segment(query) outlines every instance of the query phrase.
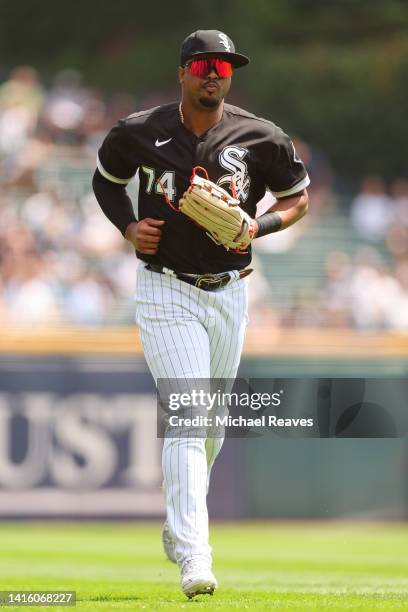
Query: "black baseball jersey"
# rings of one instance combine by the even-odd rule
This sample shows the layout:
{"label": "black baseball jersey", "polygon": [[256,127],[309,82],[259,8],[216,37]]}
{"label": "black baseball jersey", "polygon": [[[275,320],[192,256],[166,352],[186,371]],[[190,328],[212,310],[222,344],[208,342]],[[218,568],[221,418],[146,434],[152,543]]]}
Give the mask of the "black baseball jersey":
{"label": "black baseball jersey", "polygon": [[178,211],[178,202],[189,185],[193,167],[200,166],[206,169],[211,180],[231,192],[232,178],[241,207],[254,219],[256,215],[256,204],[264,195],[267,187],[277,198],[291,195],[303,190],[310,182],[303,163],[297,156],[290,138],[272,122],[257,117],[237,107],[225,104],[221,121],[200,136],[195,135],[182,124],[177,102],[129,115],[107,134],[98,154],[98,169],[103,176],[114,183],[127,184],[138,170],[140,183],[136,214],[139,221],[147,217],[164,220],[158,252],[154,255],[136,254],[143,261],[158,264],[180,272],[199,273],[227,271],[246,267],[251,262],[251,249],[245,254],[238,254],[216,244],[186,216]]}

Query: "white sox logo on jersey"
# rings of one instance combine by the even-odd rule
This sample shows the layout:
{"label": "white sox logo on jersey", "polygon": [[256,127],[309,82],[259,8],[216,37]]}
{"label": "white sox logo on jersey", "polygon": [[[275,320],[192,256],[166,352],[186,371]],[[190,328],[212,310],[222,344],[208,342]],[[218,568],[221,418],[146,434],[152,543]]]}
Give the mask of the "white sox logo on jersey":
{"label": "white sox logo on jersey", "polygon": [[249,179],[247,164],[243,161],[248,152],[248,149],[232,146],[228,146],[223,149],[219,156],[219,162],[222,167],[230,171],[230,173],[221,177],[217,182],[220,185],[226,184],[231,187],[231,178],[232,180],[236,191],[237,197],[241,202],[245,202],[248,196],[250,187],[250,177]]}
{"label": "white sox logo on jersey", "polygon": [[225,47],[225,49],[229,52],[231,51],[231,47],[228,40],[227,36],[223,33],[219,33],[218,37],[219,36],[221,44]]}

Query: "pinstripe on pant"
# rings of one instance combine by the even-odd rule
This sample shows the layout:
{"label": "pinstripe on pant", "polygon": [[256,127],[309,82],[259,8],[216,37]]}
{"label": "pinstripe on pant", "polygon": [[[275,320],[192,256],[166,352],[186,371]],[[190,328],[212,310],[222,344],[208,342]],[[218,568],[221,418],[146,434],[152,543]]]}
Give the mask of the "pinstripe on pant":
{"label": "pinstripe on pant", "polygon": [[[219,378],[234,379],[239,365],[247,320],[246,279],[236,281],[219,291],[207,292],[192,286],[171,276],[147,270],[141,262],[138,268],[136,292],[136,318],[147,363],[155,380],[162,378],[184,379],[191,378]],[[176,544],[176,557],[180,566],[188,559],[197,555],[205,557],[211,562],[211,548],[208,541],[208,517],[206,501],[210,471],[223,442],[222,438],[182,438],[166,437],[163,446],[162,463],[166,495],[167,516],[170,532]]]}

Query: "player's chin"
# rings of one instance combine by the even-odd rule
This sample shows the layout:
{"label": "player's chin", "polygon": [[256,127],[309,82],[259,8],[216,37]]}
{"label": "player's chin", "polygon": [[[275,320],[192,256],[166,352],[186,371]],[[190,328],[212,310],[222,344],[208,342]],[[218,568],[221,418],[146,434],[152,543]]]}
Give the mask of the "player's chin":
{"label": "player's chin", "polygon": [[199,101],[202,106],[206,108],[217,108],[220,104],[222,100],[222,97],[218,95],[214,94],[207,94],[207,95],[200,96]]}

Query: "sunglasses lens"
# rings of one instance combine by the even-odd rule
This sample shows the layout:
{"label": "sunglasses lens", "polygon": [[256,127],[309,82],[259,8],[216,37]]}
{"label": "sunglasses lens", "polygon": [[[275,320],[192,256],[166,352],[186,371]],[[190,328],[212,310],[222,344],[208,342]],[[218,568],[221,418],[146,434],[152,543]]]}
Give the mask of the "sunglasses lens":
{"label": "sunglasses lens", "polygon": [[188,66],[189,71],[192,76],[195,76],[200,77],[205,76],[207,65],[207,61],[205,60],[193,60]]}
{"label": "sunglasses lens", "polygon": [[232,66],[229,62],[223,60],[217,59],[205,59],[203,60],[193,60],[188,66],[189,71],[191,75],[203,78],[206,77],[214,68],[220,78],[226,78],[231,76],[233,71]]}
{"label": "sunglasses lens", "polygon": [[232,66],[229,62],[222,60],[216,59],[215,62],[215,67],[218,75],[222,78],[230,77],[232,74]]}

